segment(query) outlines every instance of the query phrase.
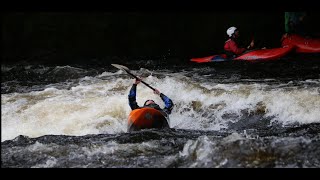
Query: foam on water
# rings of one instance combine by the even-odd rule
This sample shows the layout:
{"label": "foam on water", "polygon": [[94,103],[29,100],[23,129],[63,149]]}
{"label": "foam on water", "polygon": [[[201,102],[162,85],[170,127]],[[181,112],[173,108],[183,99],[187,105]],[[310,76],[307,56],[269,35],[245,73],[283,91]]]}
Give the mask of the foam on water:
{"label": "foam on water", "polygon": [[[106,133],[110,134],[126,132],[127,126],[127,118],[131,110],[128,104],[128,94],[134,80],[119,71],[115,73],[105,72],[95,77],[87,76],[79,79],[78,84],[72,88],[58,89],[54,85],[42,91],[35,91],[27,93],[21,93],[1,94],[2,137],[1,141],[12,139],[19,135],[26,135],[32,137],[52,134],[59,135],[79,135]],[[160,73],[146,76],[143,80],[172,99],[175,105],[170,118],[170,126],[174,128],[202,130],[220,130],[228,127],[228,122],[236,122],[246,114],[260,112],[264,117],[285,125],[297,123],[304,124],[319,122],[320,104],[319,87],[298,88],[285,85],[281,87],[274,88],[270,85],[261,83],[234,83],[224,84],[220,83],[200,82],[184,75],[177,73]],[[152,90],[141,83],[137,88],[137,101],[140,106],[148,99],[154,99],[161,107],[165,107],[160,97],[153,94]],[[309,79],[306,83],[313,83]]]}

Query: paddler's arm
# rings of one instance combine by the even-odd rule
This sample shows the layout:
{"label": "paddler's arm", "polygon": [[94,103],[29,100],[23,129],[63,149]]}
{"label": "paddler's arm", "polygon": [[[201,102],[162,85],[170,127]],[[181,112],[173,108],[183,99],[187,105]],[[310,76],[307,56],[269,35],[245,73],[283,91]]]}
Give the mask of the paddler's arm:
{"label": "paddler's arm", "polygon": [[129,102],[129,106],[130,106],[132,110],[139,108],[140,108],[137,103],[136,100],[136,92],[137,84],[138,84],[142,81],[140,81],[136,79],[135,83],[132,86],[129,93],[128,98]]}
{"label": "paddler's arm", "polygon": [[165,105],[165,108],[162,110],[168,114],[171,114],[172,108],[173,110],[173,105],[174,105],[172,101],[172,100],[162,93],[161,93],[157,90],[156,89],[154,93],[159,94],[157,95],[161,95],[160,96],[163,101]]}

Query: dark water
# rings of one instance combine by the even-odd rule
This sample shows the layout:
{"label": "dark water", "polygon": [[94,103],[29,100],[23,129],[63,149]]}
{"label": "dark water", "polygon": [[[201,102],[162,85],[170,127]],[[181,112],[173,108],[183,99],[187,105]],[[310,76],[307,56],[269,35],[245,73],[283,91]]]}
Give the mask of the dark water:
{"label": "dark water", "polygon": [[37,138],[29,138],[24,136],[20,136],[11,141],[6,141],[2,143],[2,167],[88,167],[92,168],[101,167],[144,167],[148,168],[153,167],[169,168],[184,167],[319,167],[319,147],[320,143],[318,134],[320,127],[317,123],[299,128],[289,128],[280,135],[271,135],[272,133],[261,134],[253,133],[228,133],[175,130],[164,131],[146,130],[129,134],[125,133],[115,135],[99,134],[101,135],[71,136],[52,136],[48,135]]}
{"label": "dark water", "polygon": [[[52,64],[21,62],[17,64],[1,64],[1,107],[2,127],[1,152],[1,167],[167,167],[171,168],[184,167],[320,167],[320,95],[320,66],[319,55],[302,55],[271,62],[223,62],[207,64],[192,64],[188,60],[164,59],[110,59],[103,61],[91,60],[84,64]],[[112,67],[111,63],[121,64],[129,67],[134,74],[138,75],[172,99],[175,106],[170,118],[170,130],[147,130],[131,133],[126,133],[126,121],[130,111],[127,100],[127,94],[134,80],[126,74]],[[143,103],[146,98],[152,98],[160,102],[147,87],[139,84],[137,98],[139,104]]]}

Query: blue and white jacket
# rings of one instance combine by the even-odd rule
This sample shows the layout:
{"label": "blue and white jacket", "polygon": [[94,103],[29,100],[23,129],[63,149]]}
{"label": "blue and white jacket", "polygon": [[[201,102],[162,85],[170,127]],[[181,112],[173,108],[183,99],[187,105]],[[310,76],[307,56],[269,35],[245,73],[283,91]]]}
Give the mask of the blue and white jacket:
{"label": "blue and white jacket", "polygon": [[[163,101],[165,105],[165,106],[162,110],[156,103],[156,106],[150,106],[160,111],[164,112],[168,115],[171,114],[172,108],[173,110],[173,105],[174,105],[171,99],[164,95],[165,94],[160,93],[160,96]],[[130,90],[128,97],[129,100],[129,104],[132,110],[140,108],[144,108],[139,106],[138,105],[136,101],[136,90],[137,84],[133,84],[133,85]],[[143,106],[146,107],[151,107],[149,106]]]}

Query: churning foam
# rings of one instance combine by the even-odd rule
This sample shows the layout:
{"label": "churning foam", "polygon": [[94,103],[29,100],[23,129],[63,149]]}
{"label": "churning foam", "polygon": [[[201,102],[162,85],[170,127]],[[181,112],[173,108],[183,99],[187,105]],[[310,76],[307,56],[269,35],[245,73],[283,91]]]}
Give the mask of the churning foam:
{"label": "churning foam", "polygon": [[[78,85],[69,89],[63,89],[49,88],[42,91],[36,91],[28,93],[1,94],[2,141],[12,139],[19,135],[26,135],[32,137],[52,134],[57,135],[75,135],[96,134],[105,133],[109,134],[127,132],[127,118],[131,110],[128,104],[128,94],[134,79],[127,76],[117,77],[120,73],[103,73],[96,77],[86,77],[80,80]],[[284,124],[298,123],[303,124],[319,122],[320,104],[319,87],[301,88],[281,88],[271,89],[265,84],[241,84],[241,82],[232,84],[202,83],[185,76],[177,74],[173,75],[167,74],[161,78],[151,75],[143,79],[173,100],[175,105],[170,118],[170,127],[182,129],[213,130],[219,130],[227,127],[227,122],[236,122],[242,117],[244,111],[250,113],[262,108],[263,116]],[[163,101],[142,83],[137,86],[137,101],[140,106],[148,99],[154,99],[160,106],[164,107]]]}

